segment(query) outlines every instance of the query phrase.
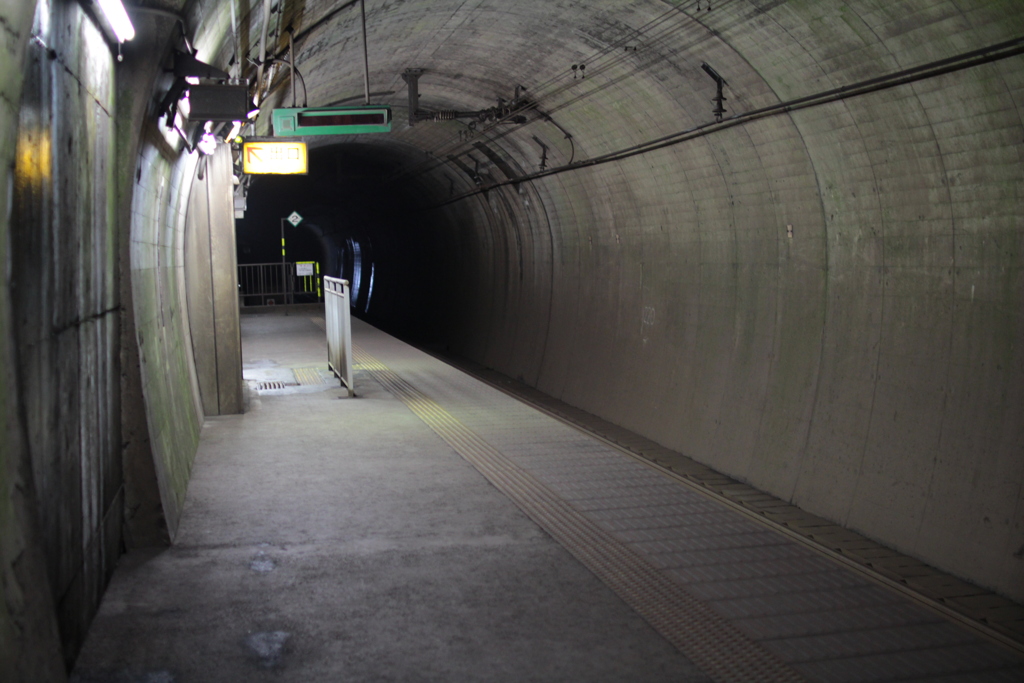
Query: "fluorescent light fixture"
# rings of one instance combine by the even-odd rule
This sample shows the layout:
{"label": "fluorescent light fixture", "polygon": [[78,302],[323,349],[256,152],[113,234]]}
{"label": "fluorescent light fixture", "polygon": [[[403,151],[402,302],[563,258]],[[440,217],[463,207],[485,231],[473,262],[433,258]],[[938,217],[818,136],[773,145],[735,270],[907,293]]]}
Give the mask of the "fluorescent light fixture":
{"label": "fluorescent light fixture", "polygon": [[115,35],[118,41],[123,43],[134,38],[135,32],[129,17],[121,1],[122,0],[97,0],[97,3]]}
{"label": "fluorescent light fixture", "polygon": [[238,135],[241,129],[242,124],[241,121],[235,121],[229,133],[225,138],[226,141],[233,141]]}

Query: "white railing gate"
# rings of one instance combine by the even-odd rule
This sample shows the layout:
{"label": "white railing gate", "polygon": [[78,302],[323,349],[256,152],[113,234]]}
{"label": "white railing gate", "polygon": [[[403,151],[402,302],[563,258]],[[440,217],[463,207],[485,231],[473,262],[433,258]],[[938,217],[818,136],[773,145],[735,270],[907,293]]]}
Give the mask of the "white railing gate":
{"label": "white railing gate", "polygon": [[345,280],[327,276],[323,278],[324,289],[326,330],[328,343],[328,357],[330,369],[348,391],[349,398],[355,396],[353,380],[352,359],[352,347],[349,282]]}

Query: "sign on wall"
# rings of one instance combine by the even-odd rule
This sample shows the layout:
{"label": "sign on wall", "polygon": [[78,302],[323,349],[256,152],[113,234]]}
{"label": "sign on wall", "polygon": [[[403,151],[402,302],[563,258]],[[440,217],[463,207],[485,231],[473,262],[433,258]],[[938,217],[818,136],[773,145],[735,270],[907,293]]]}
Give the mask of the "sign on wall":
{"label": "sign on wall", "polygon": [[308,170],[307,149],[305,142],[244,142],[242,151],[243,159],[243,172],[247,174],[306,174]]}
{"label": "sign on wall", "polygon": [[294,108],[274,109],[272,116],[274,136],[334,135],[343,135],[391,132],[392,115],[390,106],[384,105],[360,107]]}

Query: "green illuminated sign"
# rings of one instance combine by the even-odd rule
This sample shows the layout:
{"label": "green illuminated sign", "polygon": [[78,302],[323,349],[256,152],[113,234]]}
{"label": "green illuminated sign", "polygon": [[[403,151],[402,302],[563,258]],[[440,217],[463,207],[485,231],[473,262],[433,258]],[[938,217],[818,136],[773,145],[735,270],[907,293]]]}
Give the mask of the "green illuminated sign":
{"label": "green illuminated sign", "polygon": [[321,135],[337,135],[379,133],[391,132],[391,107],[384,105],[379,106],[312,108],[283,108],[273,110],[272,120],[275,137]]}

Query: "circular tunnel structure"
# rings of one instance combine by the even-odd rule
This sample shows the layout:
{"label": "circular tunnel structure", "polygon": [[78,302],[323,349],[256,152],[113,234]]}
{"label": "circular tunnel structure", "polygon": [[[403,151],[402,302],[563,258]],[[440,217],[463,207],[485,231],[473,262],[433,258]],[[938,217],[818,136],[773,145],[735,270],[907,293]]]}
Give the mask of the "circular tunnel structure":
{"label": "circular tunnel structure", "polygon": [[786,0],[525,0],[365,0],[365,55],[360,3],[341,0],[174,0],[128,6],[138,37],[120,46],[106,33],[92,3],[39,2],[2,10],[8,54],[0,111],[6,192],[3,256],[9,267],[0,308],[12,485],[32,495],[0,497],[0,508],[38,509],[39,531],[6,525],[3,535],[35,548],[57,602],[65,657],[73,657],[121,545],[173,539],[203,421],[185,280],[195,235],[190,212],[208,198],[218,157],[236,165],[238,149],[215,124],[221,157],[193,151],[205,122],[174,118],[188,84],[174,69],[192,59],[245,86],[260,108],[246,139],[271,137],[274,108],[387,105],[394,116],[389,133],[309,137],[308,176],[247,178],[231,166],[248,205],[236,226],[238,263],[277,262],[282,218],[297,210],[305,221],[285,230],[290,259],[318,261],[323,272],[352,280],[355,315],[427,349],[483,366],[813,513],[1018,602],[1024,599],[1024,14],[1018,0],[921,0],[829,2]]}
{"label": "circular tunnel structure", "polygon": [[[324,240],[336,251],[346,239],[372,245],[373,299],[356,303],[356,313],[406,337],[482,364],[810,510],[964,575],[1011,592],[1021,584],[1020,455],[1022,394],[1021,239],[1021,22],[995,2],[968,7],[950,2],[898,3],[885,9],[868,4],[648,2],[620,3],[404,3],[366,6],[371,99],[395,110],[393,133],[338,141],[312,151],[309,202],[331,203],[339,227]],[[359,14],[327,3],[285,4],[278,23],[295,26],[295,58],[310,106],[360,101]],[[212,62],[226,65],[237,50],[228,30],[199,32]],[[263,111],[289,104],[290,84],[285,70],[269,87]],[[421,119],[410,123],[405,70],[416,69]],[[480,116],[433,121],[430,112],[481,112]],[[248,46],[254,50],[258,19],[254,7]],[[482,112],[505,106],[514,113],[487,117]]]}

